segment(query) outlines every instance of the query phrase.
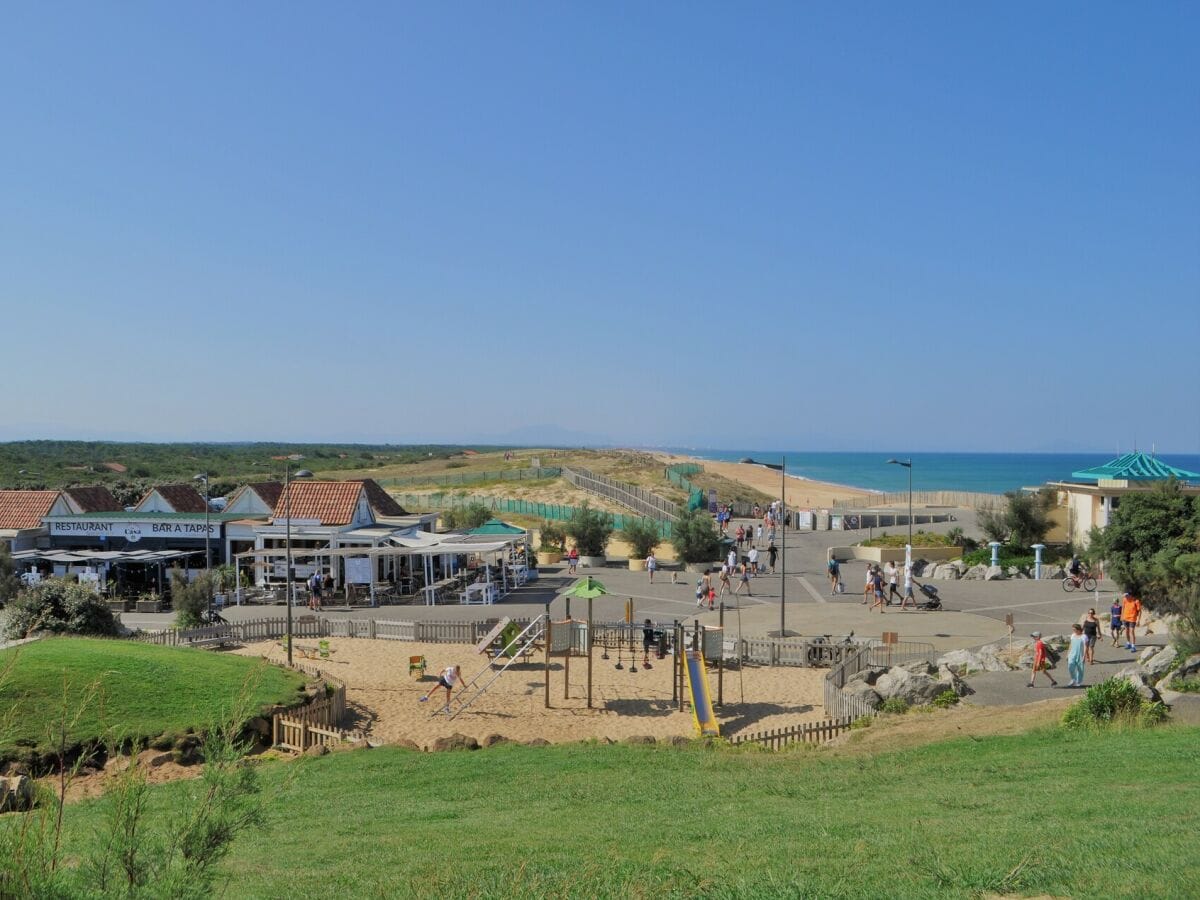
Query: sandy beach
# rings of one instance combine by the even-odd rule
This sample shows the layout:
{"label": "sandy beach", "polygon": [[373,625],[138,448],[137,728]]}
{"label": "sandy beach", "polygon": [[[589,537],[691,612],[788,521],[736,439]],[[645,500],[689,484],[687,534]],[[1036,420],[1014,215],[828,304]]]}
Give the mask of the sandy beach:
{"label": "sandy beach", "polygon": [[[670,463],[694,462],[704,466],[705,470],[761,491],[774,498],[778,498],[780,493],[780,472],[753,464],[718,461],[671,455],[663,455],[663,459]],[[839,500],[872,496],[871,491],[788,476],[785,480],[786,503],[792,507],[818,509],[835,507]]]}
{"label": "sandy beach", "polygon": [[[480,684],[491,676],[486,660],[467,645],[427,644],[382,640],[330,638],[331,658],[326,661],[305,660],[344,681],[357,721],[353,723],[375,741],[391,744],[405,739],[427,749],[436,738],[459,733],[481,740],[495,733],[519,742],[541,738],[553,743],[647,735],[662,739],[674,736],[694,737],[696,732],[690,710],[680,713],[672,704],[672,656],[661,660],[651,657],[652,669],[646,671],[639,654],[634,672],[627,651],[617,671],[615,654],[605,661],[595,649],[593,676],[593,710],[586,709],[586,657],[571,658],[569,696],[564,700],[564,659],[551,660],[551,709],[544,708],[545,685],[542,661],[514,664],[467,709],[450,721],[438,712],[445,691],[440,691],[425,704],[418,701],[446,665],[459,664],[468,683],[478,674]],[[740,677],[736,669],[724,672],[724,707],[716,712],[724,734],[790,726],[822,718],[822,669],[746,667]],[[282,661],[285,653],[277,641],[251,644],[235,652]],[[424,655],[429,666],[424,681],[408,676],[409,655]],[[716,671],[709,671],[710,688],[715,699],[718,689]]]}

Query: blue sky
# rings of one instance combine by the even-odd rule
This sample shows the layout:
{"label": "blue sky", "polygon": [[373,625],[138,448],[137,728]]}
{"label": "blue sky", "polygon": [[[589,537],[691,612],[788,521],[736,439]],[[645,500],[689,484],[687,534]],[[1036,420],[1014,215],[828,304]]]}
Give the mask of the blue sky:
{"label": "blue sky", "polygon": [[1195,4],[423,4],[143,4],[6,7],[0,35],[0,295],[6,333],[0,439],[35,437],[375,441],[600,439],[616,443],[817,449],[1076,450],[1139,446],[1200,453],[1200,78],[1195,62],[1200,10]]}

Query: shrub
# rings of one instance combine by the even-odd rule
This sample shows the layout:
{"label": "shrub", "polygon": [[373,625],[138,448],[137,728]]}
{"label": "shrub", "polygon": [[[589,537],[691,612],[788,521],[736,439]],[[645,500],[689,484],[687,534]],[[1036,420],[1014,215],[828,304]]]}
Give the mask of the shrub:
{"label": "shrub", "polygon": [[899,697],[893,697],[884,701],[879,708],[880,713],[903,714],[909,711],[910,705],[907,700]]}
{"label": "shrub", "polygon": [[1170,682],[1168,686],[1170,690],[1182,693],[1200,693],[1200,677],[1195,678],[1177,679]]}
{"label": "shrub", "polygon": [[671,539],[678,557],[685,563],[702,563],[715,561],[721,554],[721,540],[711,515],[704,510],[688,510],[680,515],[673,524]]}
{"label": "shrub", "polygon": [[1145,726],[1158,724],[1167,718],[1166,709],[1162,703],[1148,701],[1139,694],[1135,685],[1126,679],[1110,678],[1087,689],[1085,696],[1072,705],[1064,714],[1062,722],[1068,728],[1104,727],[1114,724]]}
{"label": "shrub", "polygon": [[203,624],[210,606],[216,576],[202,574],[189,584],[182,572],[173,568],[170,573],[171,581],[172,606],[176,614],[174,625],[179,628],[188,628]]}
{"label": "shrub", "polygon": [[633,559],[648,557],[661,542],[658,525],[650,520],[642,518],[632,519],[627,523],[621,533],[623,538],[631,545]]}
{"label": "shrub", "polygon": [[576,508],[565,528],[566,532],[574,541],[581,555],[590,556],[603,556],[614,527],[611,514],[592,508],[586,500],[580,507]]}
{"label": "shrub", "polygon": [[946,709],[958,704],[960,699],[957,693],[951,689],[947,689],[939,694],[931,701],[932,705],[938,708]]}
{"label": "shrub", "polygon": [[[946,535],[919,530],[913,533],[913,546],[917,548],[926,547],[943,547],[958,546]],[[903,548],[908,542],[907,533],[891,534],[883,533],[860,544],[865,547]]]}
{"label": "shrub", "polygon": [[852,730],[860,730],[870,727],[873,721],[873,717],[868,715],[864,715],[852,721],[850,726]]}
{"label": "shrub", "polygon": [[559,525],[550,521],[545,521],[540,529],[540,537],[542,549],[547,551],[560,552],[564,549],[566,536],[564,529]]}
{"label": "shrub", "polygon": [[87,585],[50,578],[19,594],[5,608],[2,632],[7,639],[20,639],[39,632],[101,636],[114,636],[120,633],[120,623],[97,592]]}
{"label": "shrub", "polygon": [[473,501],[460,508],[447,510],[442,513],[441,518],[446,527],[453,530],[468,530],[479,527],[492,517],[491,512],[483,502]]}

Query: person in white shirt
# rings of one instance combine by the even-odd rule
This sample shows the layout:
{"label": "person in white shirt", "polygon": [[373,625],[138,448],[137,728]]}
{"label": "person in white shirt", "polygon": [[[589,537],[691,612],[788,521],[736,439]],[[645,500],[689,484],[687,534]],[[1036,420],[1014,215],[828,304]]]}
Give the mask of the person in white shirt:
{"label": "person in white shirt", "polygon": [[653,584],[654,576],[657,566],[657,561],[652,551],[647,557],[645,561],[645,567],[649,574],[649,582]]}
{"label": "person in white shirt", "polygon": [[748,557],[749,567],[752,577],[756,576],[758,572],[758,560],[759,552],[757,547],[752,547],[749,552]]}
{"label": "person in white shirt", "polygon": [[910,599],[914,608],[918,606],[913,593],[913,573],[911,563],[906,563],[903,570],[904,578],[904,595],[901,602],[901,611],[905,609]]}
{"label": "person in white shirt", "polygon": [[462,675],[460,665],[447,666],[439,675],[437,683],[421,698],[419,702],[426,702],[432,693],[440,688],[444,688],[446,692],[446,704],[443,710],[448,713],[450,709],[450,703],[452,691],[462,680]]}
{"label": "person in white shirt", "polygon": [[889,561],[885,570],[889,587],[888,600],[890,606],[893,597],[901,597],[898,587],[898,582],[899,570],[894,562]]}

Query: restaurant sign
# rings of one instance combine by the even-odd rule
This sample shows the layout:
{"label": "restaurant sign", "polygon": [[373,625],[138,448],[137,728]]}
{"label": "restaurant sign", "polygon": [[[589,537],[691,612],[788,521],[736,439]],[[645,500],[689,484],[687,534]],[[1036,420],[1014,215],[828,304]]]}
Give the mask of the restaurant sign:
{"label": "restaurant sign", "polygon": [[[135,543],[143,538],[192,539],[204,539],[207,525],[202,521],[123,520],[89,519],[53,520],[47,522],[51,537],[90,537],[108,540],[120,538]],[[220,524],[211,522],[207,526],[207,533],[210,538],[220,538]]]}

